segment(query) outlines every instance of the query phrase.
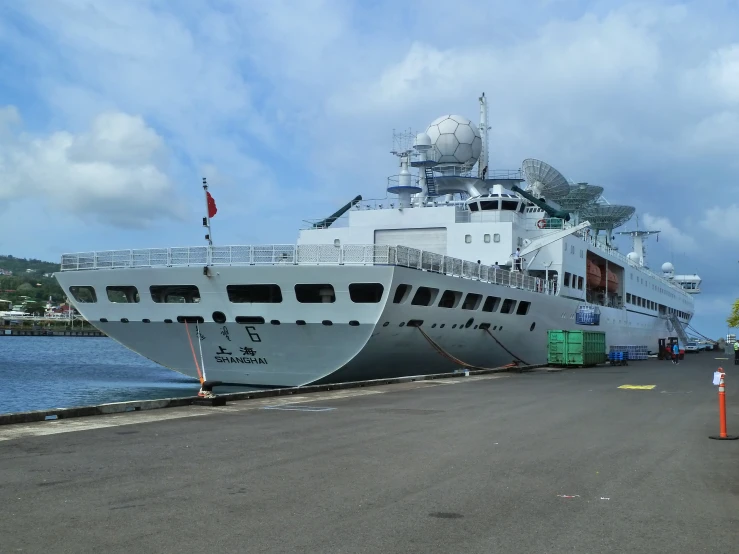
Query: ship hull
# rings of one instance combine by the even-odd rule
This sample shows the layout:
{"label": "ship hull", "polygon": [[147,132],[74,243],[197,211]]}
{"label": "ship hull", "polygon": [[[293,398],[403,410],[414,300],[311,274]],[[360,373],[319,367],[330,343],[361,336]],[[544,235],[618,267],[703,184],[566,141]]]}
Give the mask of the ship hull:
{"label": "ship hull", "polygon": [[[460,366],[438,352],[415,325],[420,325],[424,332],[447,353],[464,362],[480,367],[497,367],[511,362],[516,356],[531,365],[547,362],[547,329],[587,329],[605,332],[607,345],[645,345],[656,351],[658,338],[671,334],[669,324],[662,318],[625,309],[601,307],[600,326],[581,326],[575,324],[575,312],[581,300],[394,265],[339,266],[270,265],[266,266],[220,267],[209,276],[204,275],[202,267],[148,268],[62,272],[56,276],[64,288],[85,284],[103,292],[108,285],[135,285],[141,296],[139,303],[110,303],[99,291],[97,303],[76,303],[76,307],[91,323],[128,348],[168,368],[196,378],[204,372],[207,379],[248,386],[284,387],[451,372]],[[279,285],[285,296],[279,304],[233,304],[224,289],[232,283],[273,283]],[[195,284],[201,292],[199,303],[157,304],[146,291],[154,283]],[[463,299],[470,293],[502,299],[495,312],[482,311],[482,301],[473,309],[462,309],[463,302],[452,308],[438,307],[438,299],[445,290],[457,291]],[[335,291],[335,303],[299,303],[289,293],[296,283],[330,283]],[[348,289],[351,283],[381,283],[384,291],[378,303],[353,303]],[[439,290],[432,306],[412,304],[418,286]],[[515,302],[513,313],[501,313],[500,307],[505,299]],[[396,298],[396,289],[404,284],[411,287],[405,298]],[[214,322],[214,312],[225,314],[225,323]],[[530,302],[528,308],[516,314],[520,302]],[[236,318],[251,318],[248,323],[236,323]],[[265,323],[252,323],[262,317]]]}

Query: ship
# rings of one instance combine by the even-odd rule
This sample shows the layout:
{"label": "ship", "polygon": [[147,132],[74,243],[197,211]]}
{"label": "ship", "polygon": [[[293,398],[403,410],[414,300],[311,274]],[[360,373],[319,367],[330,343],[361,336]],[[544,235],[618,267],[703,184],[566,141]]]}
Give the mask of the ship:
{"label": "ship", "polygon": [[[452,372],[465,368],[497,368],[513,363],[527,365],[547,363],[548,330],[592,330],[605,332],[607,346],[634,345],[656,350],[659,337],[686,334],[702,279],[697,275],[677,275],[669,262],[658,273],[648,268],[645,243],[655,230],[616,231],[634,216],[634,207],[608,203],[600,186],[571,180],[545,162],[529,157],[515,170],[489,170],[487,98],[479,96],[480,124],[458,115],[445,115],[433,121],[424,132],[393,133],[393,153],[398,173],[388,178],[386,199],[364,201],[360,195],[326,219],[305,221],[294,245],[216,245],[207,233],[205,245],[63,254],[56,278],[81,316],[114,340],[160,365],[195,378],[256,387],[290,387]],[[622,255],[614,241],[617,233],[631,237],[634,251]],[[203,225],[210,231],[210,218],[203,218]]]}

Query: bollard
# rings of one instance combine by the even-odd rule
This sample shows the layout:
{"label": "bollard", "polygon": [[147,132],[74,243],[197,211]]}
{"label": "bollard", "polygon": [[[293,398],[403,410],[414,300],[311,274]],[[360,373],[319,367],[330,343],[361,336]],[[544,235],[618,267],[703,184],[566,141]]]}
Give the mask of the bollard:
{"label": "bollard", "polygon": [[718,370],[721,374],[720,378],[718,395],[719,401],[720,433],[718,436],[709,436],[710,439],[721,440],[735,440],[739,439],[739,436],[727,435],[726,414],[725,389],[723,368],[718,368]]}

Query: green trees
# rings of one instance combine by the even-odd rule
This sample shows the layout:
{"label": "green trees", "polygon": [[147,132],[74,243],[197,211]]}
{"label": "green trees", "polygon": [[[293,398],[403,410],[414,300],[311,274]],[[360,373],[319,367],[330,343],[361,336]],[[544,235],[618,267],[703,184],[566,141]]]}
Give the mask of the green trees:
{"label": "green trees", "polygon": [[739,327],[739,298],[734,302],[731,314],[727,319],[728,326],[734,328]]}

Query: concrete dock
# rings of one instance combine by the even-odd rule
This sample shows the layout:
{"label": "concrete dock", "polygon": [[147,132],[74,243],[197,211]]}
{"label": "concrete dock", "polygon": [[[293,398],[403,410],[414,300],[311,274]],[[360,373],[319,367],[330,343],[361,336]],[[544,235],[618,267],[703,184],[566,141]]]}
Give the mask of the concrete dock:
{"label": "concrete dock", "polygon": [[721,364],[727,371],[728,432],[739,434],[739,370],[718,352],[689,355],[679,366],[651,359],[626,366],[464,377],[235,402],[219,408],[195,406],[0,427],[0,552],[62,553],[174,552],[285,553],[626,553],[731,553],[739,551],[739,441],[709,440],[719,429],[716,387],[711,384],[713,371]]}

